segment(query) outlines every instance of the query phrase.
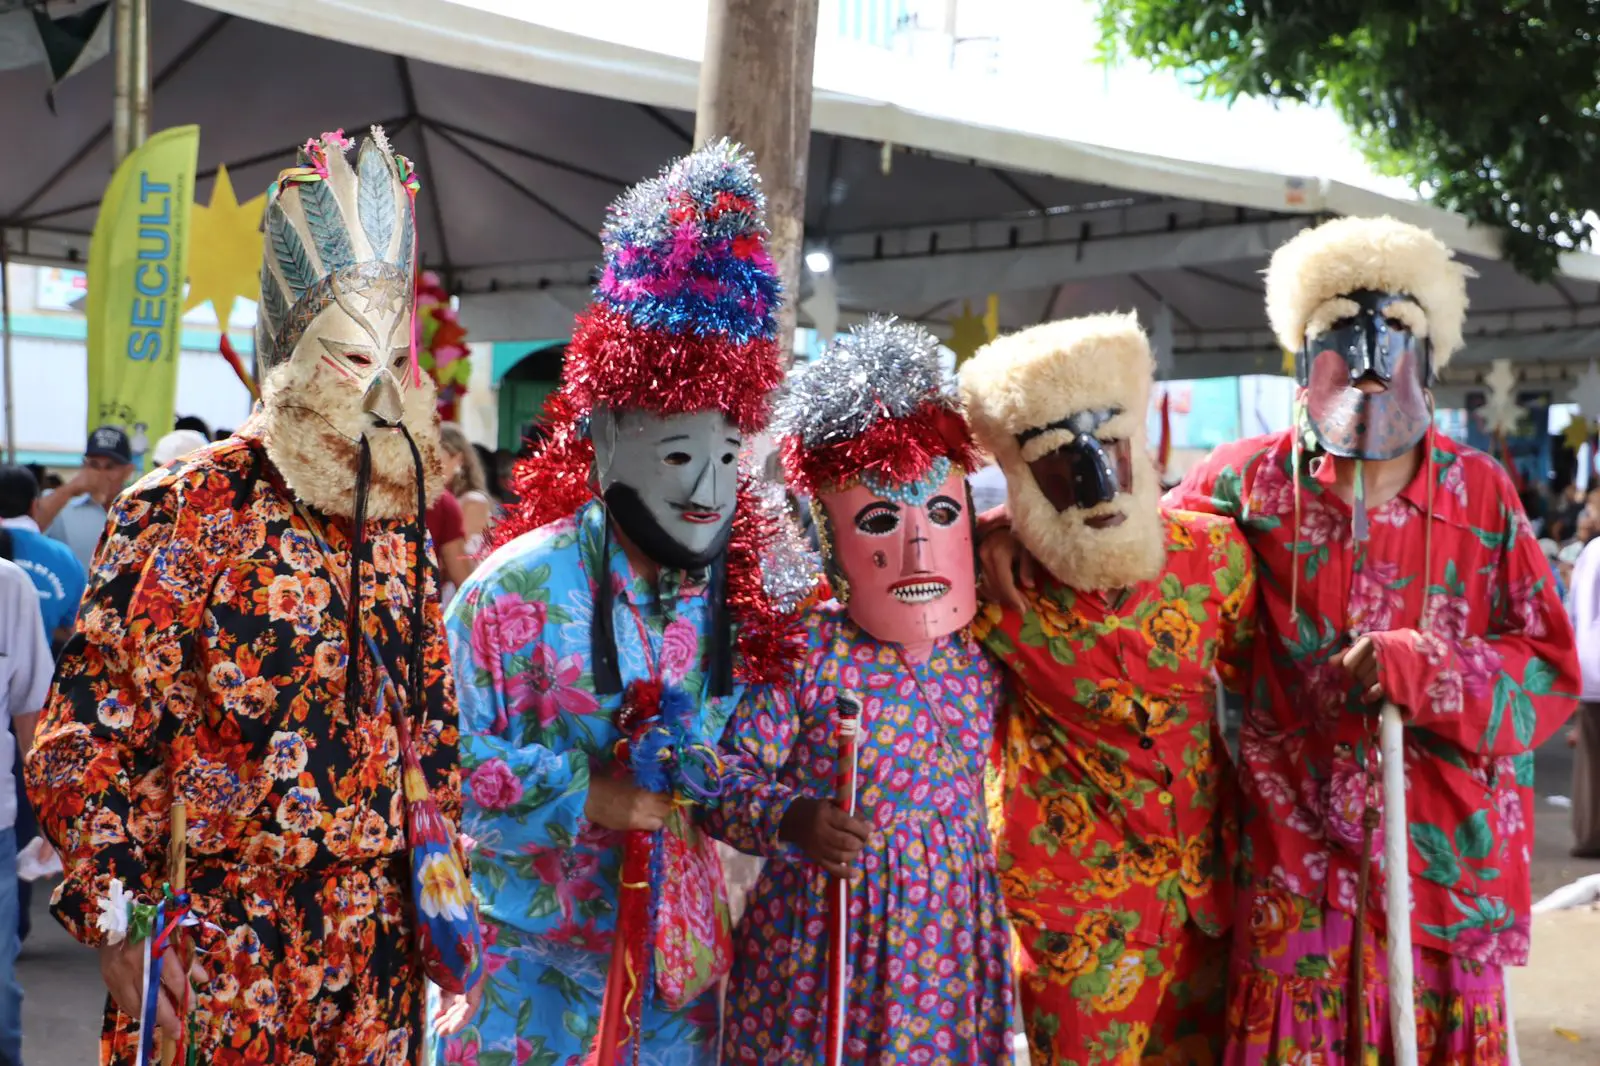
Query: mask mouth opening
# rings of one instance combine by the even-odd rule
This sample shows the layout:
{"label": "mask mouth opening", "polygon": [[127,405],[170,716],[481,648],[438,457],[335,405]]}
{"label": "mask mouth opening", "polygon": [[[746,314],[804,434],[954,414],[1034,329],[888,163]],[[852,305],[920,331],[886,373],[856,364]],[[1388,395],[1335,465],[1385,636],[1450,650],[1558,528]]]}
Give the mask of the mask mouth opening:
{"label": "mask mouth opening", "polygon": [[888,591],[898,602],[911,605],[922,605],[941,599],[951,591],[954,583],[943,577],[932,573],[909,578],[890,584]]}
{"label": "mask mouth opening", "polygon": [[1366,395],[1379,395],[1389,391],[1390,382],[1375,371],[1369,370],[1351,382],[1351,387]]}
{"label": "mask mouth opening", "polygon": [[709,525],[714,525],[723,521],[725,517],[724,511],[719,509],[715,510],[702,509],[678,504],[671,504],[672,508],[677,511],[681,520],[694,524]]}

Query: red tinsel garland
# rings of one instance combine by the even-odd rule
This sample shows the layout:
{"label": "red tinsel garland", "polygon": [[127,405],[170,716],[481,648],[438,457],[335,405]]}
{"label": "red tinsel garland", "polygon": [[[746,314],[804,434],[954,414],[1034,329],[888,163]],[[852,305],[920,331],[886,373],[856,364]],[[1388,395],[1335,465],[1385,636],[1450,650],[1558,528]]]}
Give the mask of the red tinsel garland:
{"label": "red tinsel garland", "polygon": [[814,449],[806,449],[798,437],[786,437],[781,446],[785,470],[792,489],[812,497],[829,488],[849,484],[866,472],[891,484],[913,482],[925,477],[937,458],[946,458],[966,471],[977,469],[980,457],[966,420],[958,413],[933,404],[924,404],[908,417],[897,419],[882,418],[860,436]]}
{"label": "red tinsel garland", "polygon": [[679,334],[633,325],[624,314],[598,302],[578,318],[564,361],[562,390],[575,411],[591,411],[599,407],[645,410],[664,415],[720,409],[746,433],[758,432],[765,424],[771,395],[784,376],[776,342],[758,337],[741,345],[720,334]]}

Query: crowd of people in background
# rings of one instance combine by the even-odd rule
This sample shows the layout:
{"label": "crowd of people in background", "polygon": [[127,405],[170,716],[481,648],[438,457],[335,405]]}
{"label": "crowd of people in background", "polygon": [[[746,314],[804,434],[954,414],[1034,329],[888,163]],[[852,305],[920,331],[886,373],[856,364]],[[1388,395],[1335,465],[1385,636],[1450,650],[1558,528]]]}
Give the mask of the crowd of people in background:
{"label": "crowd of people in background", "polygon": [[1586,487],[1575,481],[1559,492],[1544,484],[1523,493],[1522,503],[1564,592],[1570,588],[1573,569],[1584,548],[1600,534],[1600,486]]}

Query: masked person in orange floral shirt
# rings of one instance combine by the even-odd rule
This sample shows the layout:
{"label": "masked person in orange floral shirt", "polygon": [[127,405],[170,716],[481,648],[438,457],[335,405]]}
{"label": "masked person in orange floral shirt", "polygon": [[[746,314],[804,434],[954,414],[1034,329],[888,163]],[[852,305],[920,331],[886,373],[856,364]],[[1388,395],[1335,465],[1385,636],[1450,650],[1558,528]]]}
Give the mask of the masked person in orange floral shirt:
{"label": "masked person in orange floral shirt", "polygon": [[1249,643],[1255,581],[1247,545],[1229,520],[1160,508],[1158,475],[1148,454],[1145,425],[1153,368],[1148,342],[1132,315],[1102,315],[1041,325],[987,345],[961,371],[961,386],[977,438],[1004,470],[1016,535],[1047,572],[1008,607],[987,606],[978,630],[1009,671],[1009,695],[998,749],[1002,752],[1005,823],[999,837],[1002,885],[1020,945],[1024,1021],[1034,1063],[1210,1062],[1220,1046],[1226,929],[1230,919],[1226,754],[1215,719],[1215,669],[1240,658]]}
{"label": "masked person in orange floral shirt", "polygon": [[[416,369],[411,341],[416,249],[410,164],[375,130],[351,164],[342,134],[311,140],[269,193],[256,344],[262,403],[241,432],[146,475],[116,501],[95,555],[76,633],[65,648],[26,772],[31,800],[66,869],[52,909],[74,938],[97,948],[108,992],[99,1061],[124,1066],[153,1059],[155,1028],[209,1066],[351,1066],[415,1061],[425,1026],[426,976],[441,977],[440,961],[454,961],[454,979],[472,989],[482,945],[431,938],[442,914],[454,916],[469,942],[480,936],[465,875],[446,861],[417,864],[411,850],[428,831],[402,781],[402,749],[415,759],[406,784],[423,775],[444,818],[460,817],[457,708],[423,511],[442,486],[433,383]],[[446,1030],[464,1024],[475,997],[455,993],[437,1017]],[[169,941],[161,931],[187,909],[192,922]]]}

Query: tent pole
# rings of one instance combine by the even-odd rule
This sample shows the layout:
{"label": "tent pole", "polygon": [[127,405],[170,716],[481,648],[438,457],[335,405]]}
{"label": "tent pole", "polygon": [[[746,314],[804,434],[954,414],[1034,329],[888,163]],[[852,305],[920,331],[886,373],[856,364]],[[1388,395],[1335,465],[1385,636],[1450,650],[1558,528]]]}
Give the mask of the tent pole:
{"label": "tent pole", "polygon": [[767,198],[771,256],[777,265],[786,296],[778,313],[778,343],[787,363],[792,360],[798,301],[812,102],[813,65],[819,0],[711,0],[700,80],[694,142],[697,146],[725,135],[752,150]]}
{"label": "tent pole", "polygon": [[148,140],[150,111],[150,89],[149,0],[133,0],[134,14],[132,61],[132,127],[129,145],[130,152],[142,146]]}
{"label": "tent pole", "polygon": [[17,452],[14,411],[14,388],[11,317],[10,309],[11,291],[9,247],[4,230],[0,228],[0,358],[3,362],[4,418],[7,463],[16,464]]}
{"label": "tent pole", "polygon": [[132,113],[132,100],[135,0],[114,0],[113,16],[115,77],[113,111],[113,171],[131,151]]}

